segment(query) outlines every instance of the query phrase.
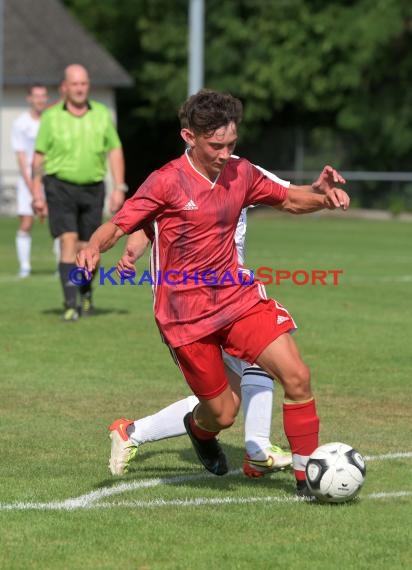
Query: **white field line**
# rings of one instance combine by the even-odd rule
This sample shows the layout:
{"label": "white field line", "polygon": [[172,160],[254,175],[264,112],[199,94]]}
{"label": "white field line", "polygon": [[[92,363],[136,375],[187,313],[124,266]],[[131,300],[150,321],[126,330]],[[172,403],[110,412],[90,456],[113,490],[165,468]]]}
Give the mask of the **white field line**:
{"label": "white field line", "polygon": [[[131,491],[165,485],[182,484],[192,481],[216,477],[206,472],[184,476],[178,476],[167,478],[157,478],[127,483],[123,483],[109,487],[105,487],[74,498],[70,498],[62,501],[58,501],[42,503],[27,503],[21,502],[6,504],[0,502],[0,510],[67,510],[84,509],[89,508],[99,501],[105,498]],[[228,475],[238,475],[242,470],[237,470],[229,472]]]}
{"label": "white field line", "polygon": [[[308,502],[308,499],[295,496],[267,496],[265,497],[247,497],[243,498],[239,497],[206,498],[186,499],[179,499],[169,500],[157,499],[149,501],[121,501],[101,503],[97,503],[92,507],[97,508],[111,508],[115,507],[138,508],[148,508],[170,506],[180,506],[178,507],[213,505],[237,505],[255,503],[285,503]],[[398,491],[396,492],[385,492],[362,495],[362,499],[386,499],[412,496],[412,491]]]}
{"label": "white field line", "polygon": [[390,453],[381,455],[369,456],[365,456],[365,460],[370,461],[379,461],[391,459],[410,458],[412,457],[412,452],[393,452],[395,453]]}
{"label": "white field line", "polygon": [[[303,501],[295,496],[257,497],[243,498],[239,497],[199,498],[187,500],[174,500],[166,501],[162,499],[157,499],[149,501],[138,501],[100,502],[104,499],[132,491],[166,485],[180,485],[192,481],[215,477],[205,471],[204,473],[166,478],[157,478],[140,481],[119,484],[111,487],[105,487],[77,497],[59,501],[39,503],[29,502],[0,503],[0,511],[35,510],[62,510],[69,511],[79,509],[125,507],[144,508],[166,506],[184,506],[211,505],[240,504],[264,502],[275,502],[286,503]],[[374,456],[365,456],[366,461],[383,461],[393,459],[412,458],[412,452],[396,452]],[[375,499],[412,496],[412,491],[398,491],[394,492],[373,493],[368,495],[362,495],[362,498]],[[236,476],[240,474],[241,469],[230,471],[227,476]]]}

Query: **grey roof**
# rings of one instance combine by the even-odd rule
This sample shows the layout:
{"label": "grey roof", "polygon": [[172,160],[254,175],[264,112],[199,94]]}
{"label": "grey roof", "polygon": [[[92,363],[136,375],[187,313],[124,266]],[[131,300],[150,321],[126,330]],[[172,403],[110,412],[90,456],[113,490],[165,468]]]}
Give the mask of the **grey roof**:
{"label": "grey roof", "polygon": [[5,0],[4,29],[4,85],[9,86],[26,85],[37,82],[56,86],[61,80],[64,68],[68,65],[74,63],[82,64],[88,69],[92,84],[96,86],[125,87],[133,83],[132,78],[111,55],[86,32],[59,0]]}

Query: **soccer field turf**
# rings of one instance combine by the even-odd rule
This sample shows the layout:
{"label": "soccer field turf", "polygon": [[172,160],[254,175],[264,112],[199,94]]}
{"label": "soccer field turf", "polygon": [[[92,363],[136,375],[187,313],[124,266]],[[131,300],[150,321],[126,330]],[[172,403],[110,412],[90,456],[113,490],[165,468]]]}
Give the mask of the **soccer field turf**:
{"label": "soccer field turf", "polygon": [[[292,312],[300,328],[295,335],[304,359],[311,367],[321,424],[320,442],[339,441],[348,442],[368,457],[366,481],[359,500],[338,506],[303,503],[294,499],[294,482],[290,473],[277,474],[258,480],[247,480],[240,472],[243,453],[242,417],[220,437],[233,469],[228,476],[219,478],[204,474],[186,437],[141,446],[133,471],[115,480],[107,470],[109,450],[107,427],[114,418],[144,416],[190,393],[161,342],[151,314],[151,293],[149,285],[95,286],[96,316],[73,323],[61,323],[62,300],[47,228],[36,223],[33,240],[33,276],[18,281],[14,249],[15,219],[0,218],[0,322],[1,356],[0,431],[0,568],[5,570],[156,569],[265,569],[271,567],[315,569],[402,569],[412,567],[411,529],[412,525],[412,408],[410,392],[412,329],[410,317],[412,279],[411,248],[412,224],[393,221],[372,221],[314,216],[296,218],[253,212],[248,229],[248,267],[289,271],[342,270],[338,284],[296,286],[290,279],[266,289]],[[286,445],[281,422],[281,389],[276,389],[272,438]],[[102,257],[102,266],[110,268],[121,252],[123,242]],[[147,258],[139,264],[140,272],[147,267]]]}

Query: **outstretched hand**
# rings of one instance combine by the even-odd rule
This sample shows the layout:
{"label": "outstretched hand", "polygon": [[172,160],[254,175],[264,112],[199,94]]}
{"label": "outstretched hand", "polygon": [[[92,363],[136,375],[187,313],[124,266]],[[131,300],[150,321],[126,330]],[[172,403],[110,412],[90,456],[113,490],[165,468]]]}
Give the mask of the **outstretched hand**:
{"label": "outstretched hand", "polygon": [[136,273],[136,269],[135,264],[137,258],[132,249],[127,247],[124,253],[117,263],[117,274],[120,278],[126,275],[130,276]]}
{"label": "outstretched hand", "polygon": [[325,195],[325,207],[332,210],[334,209],[341,208],[344,210],[348,209],[350,202],[350,198],[347,193],[343,190],[339,188],[334,188]]}
{"label": "outstretched hand", "polygon": [[113,214],[117,212],[122,206],[124,202],[125,198],[125,194],[123,191],[119,190],[113,190],[113,191],[110,196],[110,212]]}
{"label": "outstretched hand", "polygon": [[77,255],[76,259],[76,263],[78,267],[83,267],[88,270],[92,274],[93,274],[100,261],[100,253],[98,249],[90,246],[86,246],[86,247],[80,250]]}
{"label": "outstretched hand", "polygon": [[38,217],[40,223],[43,223],[48,214],[48,209],[46,200],[43,198],[35,198],[32,202],[32,206],[33,210]]}
{"label": "outstretched hand", "polygon": [[327,165],[323,169],[317,180],[313,182],[312,187],[316,192],[325,194],[327,198],[326,203],[328,208],[331,209],[342,207],[345,211],[349,207],[350,199],[347,193],[334,185],[339,184],[345,184],[346,181],[342,175],[331,166]]}

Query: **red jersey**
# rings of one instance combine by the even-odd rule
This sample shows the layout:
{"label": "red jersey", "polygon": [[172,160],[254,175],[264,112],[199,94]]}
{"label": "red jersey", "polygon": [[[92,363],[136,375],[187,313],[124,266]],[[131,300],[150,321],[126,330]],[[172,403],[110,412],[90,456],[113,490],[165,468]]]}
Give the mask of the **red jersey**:
{"label": "red jersey", "polygon": [[247,160],[230,158],[214,183],[195,169],[185,154],[151,174],[111,220],[126,233],[130,233],[150,222],[154,221],[154,237],[152,250],[151,271],[154,282],[154,309],[156,322],[167,342],[173,347],[178,347],[195,341],[222,328],[235,320],[262,299],[261,289],[257,283],[245,285],[238,276],[239,266],[234,237],[241,209],[255,203],[275,205],[285,200],[288,189],[270,180]]}

